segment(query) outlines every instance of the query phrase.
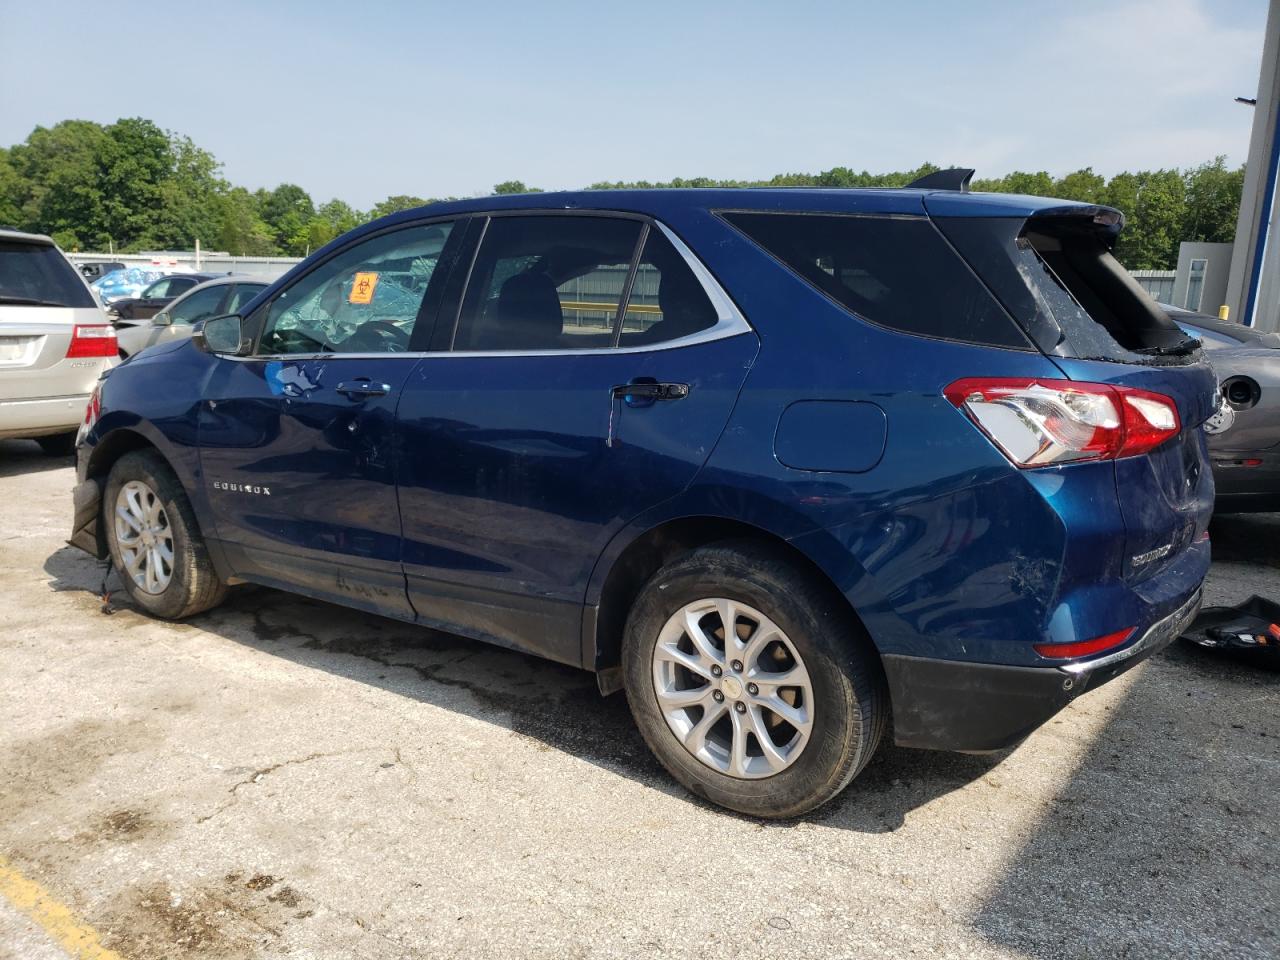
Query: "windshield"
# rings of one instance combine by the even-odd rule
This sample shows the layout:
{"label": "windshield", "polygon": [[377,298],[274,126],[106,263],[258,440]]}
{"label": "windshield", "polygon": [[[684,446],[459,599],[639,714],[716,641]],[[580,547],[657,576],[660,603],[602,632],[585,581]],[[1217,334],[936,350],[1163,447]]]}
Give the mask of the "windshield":
{"label": "windshield", "polygon": [[0,240],[0,305],[13,304],[68,307],[95,307],[94,300],[75,270],[55,247],[47,244],[10,240]]}

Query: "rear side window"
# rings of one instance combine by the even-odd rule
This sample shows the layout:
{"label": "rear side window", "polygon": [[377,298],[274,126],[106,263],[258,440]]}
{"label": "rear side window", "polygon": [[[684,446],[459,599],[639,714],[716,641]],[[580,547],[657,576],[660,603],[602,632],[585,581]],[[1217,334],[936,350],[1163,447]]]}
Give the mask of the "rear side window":
{"label": "rear side window", "polygon": [[859,317],[884,327],[922,336],[1024,349],[1030,347],[1026,338],[926,217],[790,214],[731,212],[721,216],[823,293]]}
{"label": "rear side window", "polygon": [[95,301],[74,269],[55,247],[45,244],[0,239],[0,305],[15,304],[73,307],[94,307]]}
{"label": "rear side window", "polygon": [[685,337],[710,328],[718,322],[718,314],[693,270],[659,229],[651,228],[638,264],[623,322],[619,345],[624,347],[656,344]]}
{"label": "rear side window", "polygon": [[643,225],[637,221],[603,217],[565,216],[516,216],[491,218],[477,254],[454,339],[454,351],[518,351],[560,349],[604,349],[612,346],[614,327]]}

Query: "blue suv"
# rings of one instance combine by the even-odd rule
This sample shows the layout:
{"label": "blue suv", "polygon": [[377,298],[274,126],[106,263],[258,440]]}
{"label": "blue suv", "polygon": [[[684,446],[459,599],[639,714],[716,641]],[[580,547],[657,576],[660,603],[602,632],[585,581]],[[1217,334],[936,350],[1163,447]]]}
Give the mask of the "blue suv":
{"label": "blue suv", "polygon": [[1016,743],[1070,701],[1159,649],[1195,614],[1209,560],[1207,527],[1214,493],[1201,424],[1216,410],[1216,381],[1200,352],[1110,256],[1123,216],[1108,208],[1030,197],[976,194],[927,186],[888,190],[689,190],[544,194],[440,203],[366,224],[312,255],[235,315],[206,320],[192,339],[147,349],[111,371],[92,398],[79,439],[73,543],[114,563],[134,604],[161,618],[184,618],[218,604],[230,584],[253,582],[515,648],[595,672],[603,694],[624,689],[645,741],[675,778],[703,798],[755,816],[794,817],[830,799],[857,775],[883,740],[924,748],[986,752]]}

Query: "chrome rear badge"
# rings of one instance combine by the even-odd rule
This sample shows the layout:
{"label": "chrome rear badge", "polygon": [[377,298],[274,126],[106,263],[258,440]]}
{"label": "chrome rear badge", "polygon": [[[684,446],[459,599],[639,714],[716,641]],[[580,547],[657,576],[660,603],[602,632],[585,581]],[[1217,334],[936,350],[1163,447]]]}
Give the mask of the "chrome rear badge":
{"label": "chrome rear badge", "polygon": [[1173,546],[1172,544],[1167,544],[1147,552],[1135,555],[1131,558],[1134,565],[1137,566],[1143,565],[1164,557],[1171,553]]}

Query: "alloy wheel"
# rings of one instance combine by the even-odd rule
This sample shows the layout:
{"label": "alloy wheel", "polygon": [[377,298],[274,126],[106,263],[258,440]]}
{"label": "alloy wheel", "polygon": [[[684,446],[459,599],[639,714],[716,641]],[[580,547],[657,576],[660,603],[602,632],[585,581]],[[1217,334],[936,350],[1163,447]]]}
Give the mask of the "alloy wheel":
{"label": "alloy wheel", "polygon": [[667,620],[654,647],[652,670],[656,699],[669,728],[693,756],[713,770],[740,779],[758,779],[776,775],[794,764],[809,741],[814,719],[813,688],[806,668],[792,641],[766,615],[743,603],[725,598],[706,598],[685,605]]}
{"label": "alloy wheel", "polygon": [[158,496],[152,488],[142,481],[132,480],[122,485],[116,498],[114,520],[114,532],[126,573],[137,587],[149,594],[162,594],[171,582],[174,566],[173,532],[168,517]]}

